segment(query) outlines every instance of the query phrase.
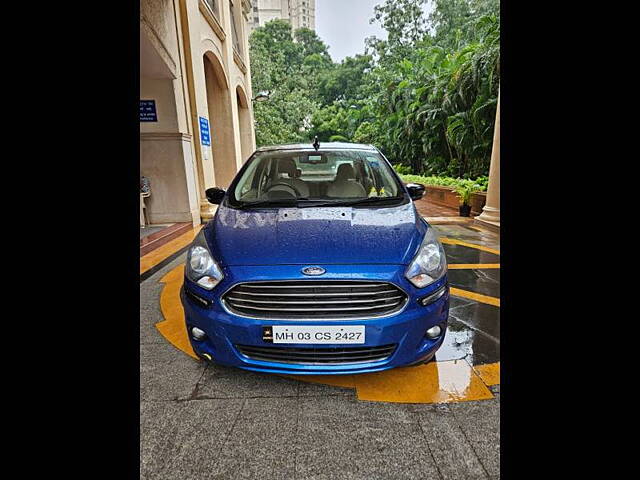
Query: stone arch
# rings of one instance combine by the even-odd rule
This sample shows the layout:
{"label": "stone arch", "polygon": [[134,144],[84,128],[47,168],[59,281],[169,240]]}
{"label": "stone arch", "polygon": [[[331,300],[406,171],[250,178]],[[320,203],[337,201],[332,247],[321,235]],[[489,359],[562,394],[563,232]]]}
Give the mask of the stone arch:
{"label": "stone arch", "polygon": [[214,172],[214,181],[216,186],[223,187],[228,187],[236,172],[234,132],[232,106],[228,80],[221,62],[216,54],[209,50],[204,53],[203,58],[209,121]]}
{"label": "stone arch", "polygon": [[222,52],[216,43],[209,38],[202,39],[201,46],[202,50],[204,56],[209,58],[213,64],[220,68],[215,72],[222,84],[228,89],[230,86],[230,82],[225,71]]}

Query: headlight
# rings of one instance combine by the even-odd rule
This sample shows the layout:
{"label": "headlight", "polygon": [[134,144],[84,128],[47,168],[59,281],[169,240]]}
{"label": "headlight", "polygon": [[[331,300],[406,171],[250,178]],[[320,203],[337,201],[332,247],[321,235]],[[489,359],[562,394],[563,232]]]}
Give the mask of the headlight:
{"label": "headlight", "polygon": [[442,246],[436,237],[432,227],[429,227],[427,231],[420,247],[414,259],[405,272],[405,276],[412,284],[418,288],[424,288],[442,277],[447,272],[447,266],[445,253]]}
{"label": "headlight", "polygon": [[210,290],[214,288],[224,277],[219,266],[213,258],[207,246],[203,231],[201,231],[194,240],[188,252],[185,270],[187,278],[196,283],[203,288]]}

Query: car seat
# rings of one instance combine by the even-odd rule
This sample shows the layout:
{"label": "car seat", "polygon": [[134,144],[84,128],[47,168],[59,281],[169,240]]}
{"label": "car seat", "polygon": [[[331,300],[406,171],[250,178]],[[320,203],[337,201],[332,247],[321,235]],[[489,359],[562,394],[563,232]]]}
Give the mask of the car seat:
{"label": "car seat", "polygon": [[345,163],[339,166],[335,179],[329,186],[327,190],[327,195],[330,197],[343,198],[350,198],[357,197],[362,198],[367,196],[365,189],[362,185],[354,180],[355,176],[354,170],[351,164]]}
{"label": "car seat", "polygon": [[[301,197],[309,197],[310,191],[308,185],[302,180],[298,178],[301,174],[301,170],[297,168],[295,161],[289,158],[278,160],[278,173],[286,173],[288,177],[275,179],[271,184],[282,183],[291,185],[297,189]],[[282,186],[277,186],[269,191],[276,191],[280,190],[289,192],[290,193],[294,193],[289,189]]]}

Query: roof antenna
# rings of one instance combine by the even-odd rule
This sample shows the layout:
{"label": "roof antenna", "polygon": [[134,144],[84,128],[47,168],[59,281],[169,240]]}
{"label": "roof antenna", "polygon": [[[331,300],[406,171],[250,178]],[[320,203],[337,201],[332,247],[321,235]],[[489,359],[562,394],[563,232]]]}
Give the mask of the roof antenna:
{"label": "roof antenna", "polygon": [[320,146],[320,145],[317,134],[314,139],[314,143],[312,144],[317,152]]}

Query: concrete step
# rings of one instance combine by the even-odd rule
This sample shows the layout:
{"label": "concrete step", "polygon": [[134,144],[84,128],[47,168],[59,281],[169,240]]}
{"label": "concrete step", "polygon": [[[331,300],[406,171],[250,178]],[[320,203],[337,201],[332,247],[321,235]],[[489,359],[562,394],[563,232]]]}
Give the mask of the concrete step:
{"label": "concrete step", "polygon": [[189,223],[175,223],[159,231],[140,239],[140,257],[141,257],[156,249],[192,229],[193,225]]}

